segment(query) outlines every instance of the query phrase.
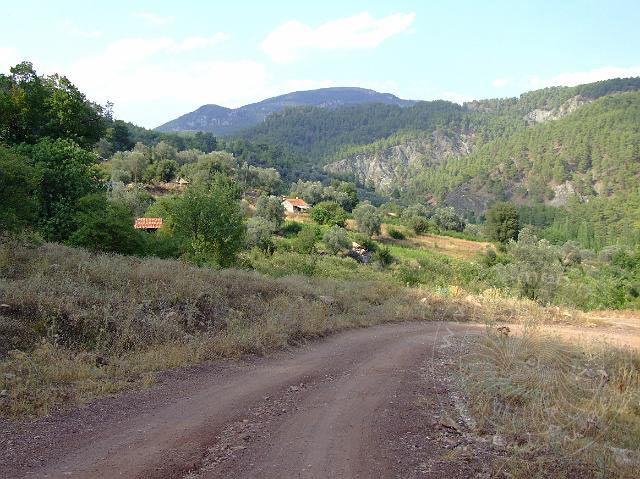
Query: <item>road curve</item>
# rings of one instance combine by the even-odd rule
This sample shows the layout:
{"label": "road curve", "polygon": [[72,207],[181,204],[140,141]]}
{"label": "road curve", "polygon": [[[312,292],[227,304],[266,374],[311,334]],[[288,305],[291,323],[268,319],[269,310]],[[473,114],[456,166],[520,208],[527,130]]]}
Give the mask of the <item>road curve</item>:
{"label": "road curve", "polygon": [[[392,324],[345,332],[274,356],[200,375],[187,381],[170,380],[160,385],[162,400],[151,405],[132,406],[124,413],[111,413],[108,406],[93,414],[91,423],[100,427],[80,427],[69,437],[55,438],[56,428],[45,429],[39,442],[50,445],[32,453],[43,455],[38,462],[0,463],[0,477],[95,478],[216,478],[221,477],[276,478],[395,477],[392,465],[394,458],[380,450],[390,430],[384,423],[383,412],[394,407],[394,399],[401,393],[407,369],[417,364],[423,364],[453,337],[479,331],[479,326],[436,322],[413,322]],[[135,403],[136,394],[131,393],[129,399]]]}

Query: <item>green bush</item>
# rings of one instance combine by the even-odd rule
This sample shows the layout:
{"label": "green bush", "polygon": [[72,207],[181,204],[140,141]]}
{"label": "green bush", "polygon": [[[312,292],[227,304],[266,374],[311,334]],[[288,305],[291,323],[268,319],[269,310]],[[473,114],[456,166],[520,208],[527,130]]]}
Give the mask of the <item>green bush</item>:
{"label": "green bush", "polygon": [[315,244],[317,240],[318,233],[316,227],[310,226],[301,229],[301,230],[293,240],[292,243],[292,249],[297,252],[304,254],[312,254],[315,250]]}
{"label": "green bush", "polygon": [[273,253],[275,247],[272,238],[273,233],[275,229],[275,225],[264,218],[260,217],[249,218],[246,224],[246,232],[245,239],[247,246],[257,248],[266,254]]}
{"label": "green bush", "polygon": [[389,228],[388,232],[389,236],[395,239],[400,240],[404,240],[405,238],[405,234],[399,230],[395,228]]}
{"label": "green bush", "polygon": [[301,223],[294,221],[286,221],[284,225],[281,229],[282,234],[286,237],[292,237],[296,235],[301,231],[303,227]]}
{"label": "green bush", "polygon": [[382,221],[381,216],[377,209],[369,203],[363,202],[358,205],[353,211],[353,216],[356,222],[358,230],[366,234],[370,237],[376,234],[380,234],[381,222]]}
{"label": "green bush", "polygon": [[325,225],[332,226],[336,225],[342,227],[344,227],[347,217],[345,210],[336,202],[330,201],[324,201],[317,204],[311,209],[310,216],[312,220],[321,225]]}
{"label": "green bush", "polygon": [[432,218],[435,223],[441,230],[445,230],[461,232],[464,230],[466,222],[461,216],[456,213],[454,207],[444,207],[436,209],[436,210]]}
{"label": "green bush", "polygon": [[391,264],[394,260],[394,259],[388,246],[381,246],[373,255],[374,260],[378,262],[383,268]]}
{"label": "green bush", "polygon": [[276,230],[280,229],[284,224],[285,216],[285,211],[279,198],[272,196],[268,197],[262,194],[256,203],[256,207],[255,216],[263,219],[273,224]]}
{"label": "green bush", "polygon": [[27,159],[14,153],[0,145],[0,206],[0,231],[18,231],[34,222],[37,217],[38,209],[38,204],[34,195],[40,181],[37,170],[28,165]]}
{"label": "green bush", "polygon": [[133,255],[145,255],[147,251],[147,239],[144,233],[137,230],[133,227],[133,219],[127,207],[121,204],[107,202],[105,194],[96,194],[87,196],[78,202],[78,211],[73,220],[79,226],[68,240],[69,244],[86,248],[94,252],[108,252]]}
{"label": "green bush", "polygon": [[488,246],[485,252],[480,254],[480,259],[482,264],[487,267],[491,267],[497,264],[497,255],[494,249]]}
{"label": "green bush", "polygon": [[164,259],[178,259],[182,250],[182,245],[180,239],[175,236],[163,234],[157,232],[154,234],[147,234],[147,254],[153,256]]}
{"label": "green bush", "polygon": [[234,263],[237,254],[243,247],[245,230],[243,209],[239,199],[240,194],[236,185],[224,176],[216,175],[210,187],[198,186],[192,186],[181,196],[175,200],[175,205],[172,209],[172,216],[175,234],[182,238],[185,249],[185,258],[197,264],[215,264],[226,267]]}
{"label": "green bush", "polygon": [[504,202],[497,202],[486,213],[486,217],[485,230],[489,238],[493,241],[505,244],[509,241],[517,239],[520,228],[519,219],[517,208],[513,204]]}
{"label": "green bush", "polygon": [[511,242],[506,248],[513,259],[512,263],[505,265],[498,265],[494,267],[502,286],[506,288],[513,288],[523,297],[537,301],[543,304],[552,303],[559,289],[564,278],[562,265],[560,263],[558,249],[545,240],[540,240],[526,227],[521,231],[517,242]]}
{"label": "green bush", "polygon": [[432,223],[426,218],[422,216],[413,216],[407,219],[406,224],[417,234],[424,234],[432,231]]}
{"label": "green bush", "polygon": [[352,242],[348,237],[345,229],[338,226],[334,225],[325,233],[323,237],[323,241],[328,249],[332,254],[336,254],[343,250],[350,249]]}

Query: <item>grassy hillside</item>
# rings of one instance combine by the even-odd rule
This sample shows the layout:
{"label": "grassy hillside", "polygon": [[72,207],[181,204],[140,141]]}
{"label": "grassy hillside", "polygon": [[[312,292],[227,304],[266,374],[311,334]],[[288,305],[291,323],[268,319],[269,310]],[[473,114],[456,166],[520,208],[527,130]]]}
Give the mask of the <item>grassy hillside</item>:
{"label": "grassy hillside", "polygon": [[568,319],[555,308],[545,309],[530,301],[517,302],[497,295],[470,297],[459,288],[452,294],[405,287],[395,281],[385,281],[383,272],[367,282],[366,276],[337,267],[338,259],[318,263],[316,275],[292,274],[296,263],[290,256],[278,267],[278,256],[260,259],[270,275],[234,269],[218,271],[190,266],[178,261],[96,254],[55,244],[29,245],[13,242],[2,242],[0,248],[0,387],[6,394],[0,397],[0,415],[12,417],[27,414],[46,414],[59,405],[85,401],[129,387],[152,383],[156,371],[222,357],[238,357],[247,353],[260,354],[343,329],[391,321],[414,320],[447,320],[465,318],[499,317],[514,321],[534,317],[547,321]]}

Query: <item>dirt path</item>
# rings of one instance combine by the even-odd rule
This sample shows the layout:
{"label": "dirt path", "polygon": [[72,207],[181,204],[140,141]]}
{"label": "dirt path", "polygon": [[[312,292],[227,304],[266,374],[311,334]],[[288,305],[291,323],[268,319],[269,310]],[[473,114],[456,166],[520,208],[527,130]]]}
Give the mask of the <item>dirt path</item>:
{"label": "dirt path", "polygon": [[[85,407],[26,424],[0,423],[0,477],[165,478],[261,477],[266,478],[395,477],[441,477],[469,477],[476,468],[467,469],[437,459],[447,448],[446,442],[429,443],[441,428],[433,421],[451,401],[442,364],[452,363],[456,355],[451,339],[483,330],[481,326],[440,323],[402,323],[346,332],[273,357],[245,362],[211,365],[165,375],[157,387],[97,402]],[[416,406],[418,398],[429,407]]]}

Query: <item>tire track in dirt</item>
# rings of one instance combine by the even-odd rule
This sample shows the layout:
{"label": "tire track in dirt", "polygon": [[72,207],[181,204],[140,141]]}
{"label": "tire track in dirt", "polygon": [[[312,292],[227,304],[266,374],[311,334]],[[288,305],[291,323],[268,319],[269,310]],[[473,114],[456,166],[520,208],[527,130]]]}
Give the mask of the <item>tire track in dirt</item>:
{"label": "tire track in dirt", "polygon": [[[33,455],[41,454],[38,468],[25,467],[26,459],[18,454],[9,462],[0,462],[0,477],[75,477],[98,478],[131,477],[145,478],[208,477],[394,477],[393,458],[385,457],[381,447],[393,427],[382,420],[402,390],[408,369],[418,364],[428,363],[438,342],[481,330],[480,326],[443,323],[416,322],[392,324],[345,332],[292,351],[257,360],[252,363],[188,381],[170,379],[158,387],[165,399],[150,407],[133,407],[114,421],[107,408],[100,410],[104,419],[98,431],[80,432],[68,438],[49,427],[41,441],[50,447],[29,451]],[[136,401],[136,393],[128,393],[118,401]],[[37,430],[37,422],[29,427]]]}

